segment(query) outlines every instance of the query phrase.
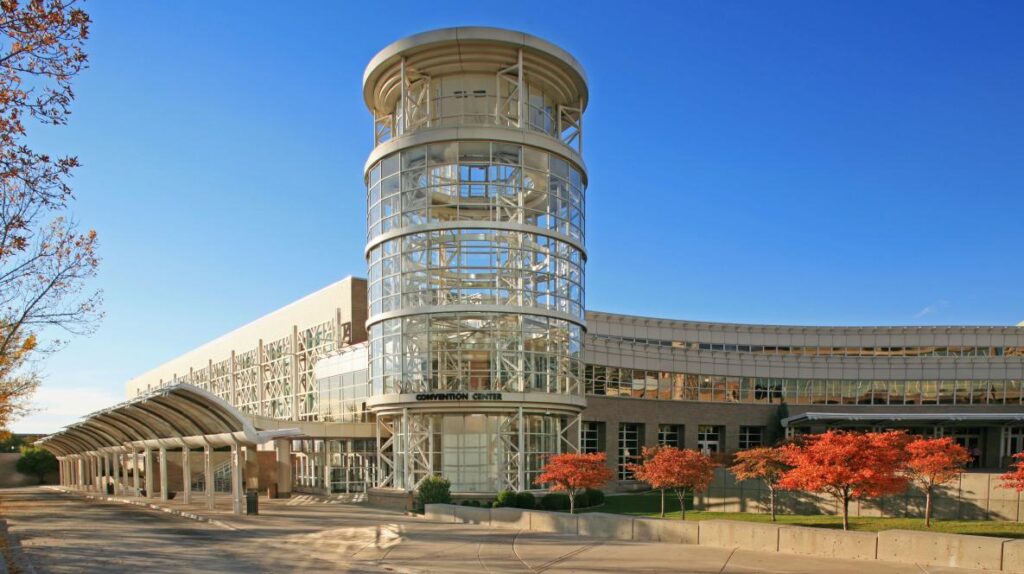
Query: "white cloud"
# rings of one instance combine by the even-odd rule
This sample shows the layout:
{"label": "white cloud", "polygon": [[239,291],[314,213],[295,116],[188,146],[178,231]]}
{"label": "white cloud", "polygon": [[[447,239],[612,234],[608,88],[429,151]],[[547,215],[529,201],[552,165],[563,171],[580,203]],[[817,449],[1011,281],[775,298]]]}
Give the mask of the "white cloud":
{"label": "white cloud", "polygon": [[949,307],[950,303],[944,300],[940,300],[923,308],[915,314],[915,318],[921,318],[938,313],[941,310]]}

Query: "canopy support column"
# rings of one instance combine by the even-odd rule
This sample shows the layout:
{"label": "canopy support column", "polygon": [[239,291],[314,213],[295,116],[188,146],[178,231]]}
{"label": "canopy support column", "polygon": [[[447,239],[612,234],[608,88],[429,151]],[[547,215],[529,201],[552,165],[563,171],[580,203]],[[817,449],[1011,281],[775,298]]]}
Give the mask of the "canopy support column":
{"label": "canopy support column", "polygon": [[258,491],[259,487],[259,468],[256,447],[252,445],[245,445],[245,457],[244,478],[246,491]]}
{"label": "canopy support column", "polygon": [[80,455],[76,461],[76,483],[75,485],[78,490],[83,490],[84,462]]}
{"label": "canopy support column", "polygon": [[108,481],[109,470],[108,469],[108,454],[101,452],[98,455],[99,458],[98,463],[98,491],[102,494],[106,494],[106,485]]}
{"label": "canopy support column", "polygon": [[183,487],[182,490],[183,497],[182,499],[184,504],[191,504],[191,477],[190,458],[191,450],[187,445],[183,445],[182,452],[181,450],[182,458],[181,462],[182,470]]}
{"label": "canopy support column", "polygon": [[145,496],[149,498],[155,497],[153,476],[154,474],[153,453],[151,447],[146,447],[144,450],[144,459],[145,485]]}
{"label": "canopy support column", "polygon": [[169,501],[169,496],[167,464],[167,452],[166,447],[161,446],[158,451],[160,480],[160,501]]}
{"label": "canopy support column", "polygon": [[208,442],[204,447],[204,480],[207,508],[211,510],[215,509],[215,480],[213,470],[213,447]]}
{"label": "canopy support column", "polygon": [[123,488],[121,482],[122,452],[119,450],[112,453],[113,470],[112,474],[113,486],[113,494],[116,496],[123,494]]}
{"label": "canopy support column", "polygon": [[291,439],[277,439],[275,441],[278,494],[279,498],[289,498],[292,488],[292,474],[293,470],[291,462]]}
{"label": "canopy support column", "polygon": [[131,453],[131,465],[133,477],[134,496],[140,496],[140,467],[138,459],[138,453],[133,446]]}
{"label": "canopy support column", "polygon": [[235,514],[242,514],[241,501],[242,492],[241,481],[241,454],[239,445],[236,442],[231,445],[231,482],[232,512]]}
{"label": "canopy support column", "polygon": [[96,458],[94,453],[90,452],[87,459],[87,466],[88,472],[86,477],[87,491],[95,491],[95,474]]}

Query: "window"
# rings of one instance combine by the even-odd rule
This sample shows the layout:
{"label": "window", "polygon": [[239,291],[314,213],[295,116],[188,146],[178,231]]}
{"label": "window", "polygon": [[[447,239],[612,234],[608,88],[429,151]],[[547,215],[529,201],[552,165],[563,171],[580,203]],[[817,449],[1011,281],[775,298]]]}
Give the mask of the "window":
{"label": "window", "polygon": [[581,436],[581,452],[586,453],[604,452],[604,422],[584,421],[582,425]]}
{"label": "window", "polygon": [[619,428],[618,467],[618,480],[634,480],[633,473],[627,467],[628,463],[638,463],[643,444],[643,425],[639,423],[620,423]]}
{"label": "window", "polygon": [[722,443],[724,432],[723,426],[701,425],[698,428],[698,442],[697,447],[699,451],[705,454],[713,454],[721,452]]}
{"label": "window", "polygon": [[684,429],[683,425],[664,424],[660,424],[658,431],[658,445],[663,446],[668,446],[676,448],[683,448],[683,443]]}
{"label": "window", "polygon": [[739,432],[739,450],[757,447],[764,445],[764,435],[765,427],[761,426],[741,426]]}
{"label": "window", "polygon": [[1012,460],[1010,456],[1019,452],[1024,452],[1024,426],[1018,426],[1014,427],[1006,427],[1004,430],[1004,439],[1003,452],[1004,460],[1000,461],[1002,466],[1007,466]]}

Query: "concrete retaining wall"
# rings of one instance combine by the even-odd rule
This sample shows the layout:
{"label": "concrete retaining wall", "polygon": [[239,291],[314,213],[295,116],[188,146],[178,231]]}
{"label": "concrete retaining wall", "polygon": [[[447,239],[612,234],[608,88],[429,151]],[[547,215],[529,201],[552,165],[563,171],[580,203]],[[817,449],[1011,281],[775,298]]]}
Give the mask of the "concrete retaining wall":
{"label": "concrete retaining wall", "polygon": [[806,555],[833,558],[872,560],[876,558],[877,552],[877,537],[875,533],[867,532],[853,532],[819,528],[786,526],[779,529],[778,552],[783,553]]}
{"label": "concrete retaining wall", "polygon": [[530,516],[530,527],[531,531],[558,533],[573,534],[578,534],[578,515],[572,515],[563,513],[542,511],[527,511]]}
{"label": "concrete retaining wall", "polygon": [[568,514],[564,513],[506,508],[493,509],[442,504],[428,504],[425,509],[425,519],[437,522],[487,525],[491,527],[575,535],[596,538],[682,544],[693,544],[767,552],[869,561],[873,560],[1009,572],[1024,574],[1024,541],[989,537],[896,530],[875,533],[723,520],[688,521],[667,519],[641,518],[603,513]]}
{"label": "concrete retaining wall", "polygon": [[1003,558],[1002,562],[1003,572],[1024,573],[1024,540],[1014,540],[1003,543]]}
{"label": "concrete retaining wall", "polygon": [[878,559],[895,562],[904,562],[975,569],[1000,570],[1003,562],[1003,545],[1011,540],[990,537],[896,530],[878,532]]}
{"label": "concrete retaining wall", "polygon": [[494,508],[490,510],[490,523],[492,527],[503,528],[508,528],[522,530],[529,530],[531,525],[529,512],[522,509],[502,507],[500,508]]}
{"label": "concrete retaining wall", "polygon": [[634,518],[629,516],[603,513],[585,513],[578,516],[578,535],[597,538],[605,538],[623,540],[633,540],[634,532]]}
{"label": "concrete retaining wall", "polygon": [[[17,462],[21,457],[20,451],[16,453],[0,453],[0,487],[6,488],[13,487],[34,486],[40,483],[38,477],[19,473],[16,469]],[[58,473],[50,473],[45,478],[44,484],[56,484],[59,480]]]}
{"label": "concrete retaining wall", "polygon": [[699,522],[695,521],[673,520],[650,518],[635,518],[634,523],[634,540],[637,541],[688,544],[698,544],[698,538]]}
{"label": "concrete retaining wall", "polygon": [[[933,518],[946,520],[965,519],[984,519],[1014,521],[1024,521],[1024,496],[1012,489],[1000,488],[1001,480],[998,473],[973,473],[962,474],[948,483],[936,488],[933,495]],[[718,468],[709,489],[694,496],[695,509],[709,511],[769,513],[768,492],[760,481],[737,481],[727,469]],[[924,518],[925,493],[915,487],[900,495],[854,501],[850,507],[850,516],[877,517],[901,517]],[[826,495],[800,492],[780,492],[777,496],[777,507],[782,514],[838,514],[839,510],[834,499]]]}
{"label": "concrete retaining wall", "polygon": [[455,515],[456,506],[447,504],[426,504],[424,511],[424,517],[428,520],[439,522],[452,523],[456,522]]}
{"label": "concrete retaining wall", "polygon": [[490,517],[491,513],[491,509],[487,508],[464,506],[454,506],[454,521],[457,523],[489,525],[491,521]]}
{"label": "concrete retaining wall", "polygon": [[777,552],[779,548],[779,525],[725,520],[700,520],[698,542],[701,545],[738,548],[748,550],[771,552]]}

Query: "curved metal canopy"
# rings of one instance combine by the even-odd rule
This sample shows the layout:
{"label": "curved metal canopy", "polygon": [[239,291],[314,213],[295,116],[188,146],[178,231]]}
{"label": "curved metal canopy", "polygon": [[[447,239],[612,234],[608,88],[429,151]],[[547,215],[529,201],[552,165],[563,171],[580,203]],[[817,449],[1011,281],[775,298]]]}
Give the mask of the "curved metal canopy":
{"label": "curved metal canopy", "polygon": [[116,450],[127,448],[200,448],[205,446],[256,445],[271,439],[302,434],[295,429],[258,432],[249,417],[219,397],[190,384],[178,383],[157,389],[149,393],[92,414],[54,434],[42,438],[35,443],[61,457],[95,451]]}

